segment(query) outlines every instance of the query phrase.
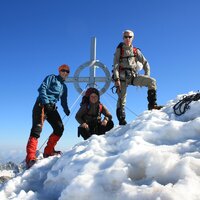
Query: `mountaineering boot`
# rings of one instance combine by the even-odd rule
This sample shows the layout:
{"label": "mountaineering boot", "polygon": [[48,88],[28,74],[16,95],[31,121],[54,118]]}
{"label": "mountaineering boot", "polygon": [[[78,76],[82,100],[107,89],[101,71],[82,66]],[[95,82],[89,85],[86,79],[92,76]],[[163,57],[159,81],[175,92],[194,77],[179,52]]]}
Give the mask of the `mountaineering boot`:
{"label": "mountaineering boot", "polygon": [[149,103],[148,106],[148,110],[157,109],[155,110],[159,110],[164,106],[158,106],[156,102],[157,100],[156,94],[156,90],[152,89],[150,90],[148,90],[148,97],[147,98]]}
{"label": "mountaineering boot", "polygon": [[50,156],[59,155],[63,153],[61,151],[57,151],[53,148],[55,147],[57,143],[60,138],[61,137],[57,135],[53,133],[54,134],[51,134],[48,140],[47,145],[44,150],[44,152],[43,157],[46,158]]}
{"label": "mountaineering boot", "polygon": [[116,113],[119,123],[119,125],[126,125],[127,123],[125,119],[125,112],[124,108],[117,108]]}
{"label": "mountaineering boot", "polygon": [[34,165],[36,161],[36,152],[38,143],[38,139],[34,137],[30,136],[26,147],[27,156],[26,157],[26,161],[27,169],[28,169]]}

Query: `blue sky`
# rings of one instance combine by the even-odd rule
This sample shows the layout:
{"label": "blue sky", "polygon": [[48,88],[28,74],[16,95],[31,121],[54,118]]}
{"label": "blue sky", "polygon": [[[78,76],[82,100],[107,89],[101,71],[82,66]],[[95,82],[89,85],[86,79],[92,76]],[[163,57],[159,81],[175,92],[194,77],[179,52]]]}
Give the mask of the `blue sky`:
{"label": "blue sky", "polygon": [[[200,15],[199,10],[200,4],[198,0],[187,1],[183,0],[142,0],[138,1],[104,0],[61,0],[57,1],[49,0],[25,0],[0,0],[0,22],[1,26],[0,37],[0,61],[1,73],[0,84],[1,94],[0,103],[1,107],[0,124],[1,148],[7,149],[18,148],[24,152],[32,123],[32,108],[38,94],[37,89],[46,75],[57,74],[58,66],[65,63],[71,66],[71,77],[80,65],[90,60],[90,43],[93,36],[97,37],[97,59],[106,65],[111,72],[113,56],[116,47],[122,40],[122,31],[129,28],[135,32],[134,46],[139,47],[151,65],[151,76],[157,80],[158,92],[158,104],[165,104],[177,95],[199,90],[199,55]],[[77,135],[76,131],[78,124],[73,118],[79,106],[77,103],[70,118],[64,117],[65,132],[58,146],[63,149],[70,147],[82,140]],[[146,88],[128,87],[127,107],[138,115],[147,108]],[[115,124],[117,124],[115,113],[115,100],[106,94],[101,97],[102,101],[113,114]],[[68,101],[70,108],[79,96],[72,83],[68,84],[69,96]],[[51,133],[51,128],[46,122],[39,143],[39,148]],[[129,122],[137,117],[127,109],[127,118]],[[60,106],[58,108],[63,118],[64,114]],[[117,98],[109,89],[108,93]]]}

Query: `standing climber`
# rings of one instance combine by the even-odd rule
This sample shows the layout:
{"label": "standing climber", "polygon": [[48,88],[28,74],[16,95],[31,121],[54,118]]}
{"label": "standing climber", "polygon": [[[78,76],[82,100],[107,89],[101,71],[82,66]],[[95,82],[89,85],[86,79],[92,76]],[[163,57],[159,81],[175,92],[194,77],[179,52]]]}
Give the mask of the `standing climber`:
{"label": "standing climber", "polygon": [[[134,33],[130,30],[125,30],[123,33],[123,42],[120,43],[116,49],[114,56],[113,73],[113,77],[115,84],[117,88],[118,99],[117,104],[116,114],[119,121],[119,125],[125,125],[126,123],[125,106],[126,102],[127,90],[128,85],[139,86],[144,86],[148,88],[147,96],[148,102],[148,110],[156,109],[160,109],[162,107],[157,105],[156,100],[157,100],[156,95],[156,80],[150,76],[150,67],[148,62],[139,49],[132,46],[132,42],[134,38]],[[141,68],[145,71],[144,75],[139,75],[138,72]]]}
{"label": "standing climber", "polygon": [[70,66],[64,64],[59,67],[58,72],[59,70],[59,75],[48,75],[43,81],[38,90],[39,94],[36,100],[35,104],[33,108],[32,119],[32,127],[26,149],[27,154],[26,159],[27,168],[30,168],[36,161],[36,152],[38,143],[38,139],[42,131],[44,121],[46,119],[53,129],[53,133],[49,137],[46,148],[45,146],[43,157],[47,157],[57,155],[61,153],[60,151],[56,151],[54,148],[62,135],[64,130],[64,126],[62,122],[61,118],[57,110],[56,104],[58,100],[61,100],[61,105],[63,108],[66,115],[69,116],[70,112],[67,101],[67,87],[64,82],[68,76],[70,72]]}

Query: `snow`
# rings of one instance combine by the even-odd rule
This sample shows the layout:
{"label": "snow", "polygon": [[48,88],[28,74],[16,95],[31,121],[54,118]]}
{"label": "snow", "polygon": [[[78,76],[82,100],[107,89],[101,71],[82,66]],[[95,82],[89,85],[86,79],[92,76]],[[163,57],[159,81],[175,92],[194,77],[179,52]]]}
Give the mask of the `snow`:
{"label": "snow", "polygon": [[0,173],[0,177],[5,176],[10,177],[14,177],[15,176],[15,172],[14,174],[13,170],[1,170]]}
{"label": "snow", "polygon": [[170,100],[162,110],[145,111],[137,118],[125,126],[116,126],[104,136],[93,136],[88,140],[79,143],[59,157],[56,156],[40,160],[30,169],[20,173],[0,187],[0,199],[27,200],[86,200],[190,200],[200,200],[200,101],[192,101],[189,108],[184,115],[176,116],[173,111],[173,106],[183,95],[179,95],[175,100]]}

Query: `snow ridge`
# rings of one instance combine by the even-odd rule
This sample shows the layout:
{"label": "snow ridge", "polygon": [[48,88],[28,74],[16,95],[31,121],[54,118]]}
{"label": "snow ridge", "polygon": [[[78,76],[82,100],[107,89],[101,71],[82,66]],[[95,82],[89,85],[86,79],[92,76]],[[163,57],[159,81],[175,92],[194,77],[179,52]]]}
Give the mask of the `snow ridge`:
{"label": "snow ridge", "polygon": [[183,116],[176,116],[173,112],[173,106],[183,95],[179,95],[174,101],[170,100],[162,110],[145,111],[134,120],[125,126],[116,126],[104,136],[93,136],[86,141],[81,142],[66,152],[60,157],[52,157],[40,160],[30,169],[18,174],[18,176],[8,181],[1,186],[0,199],[44,200],[45,199],[52,200],[56,199],[61,200],[133,200],[150,200],[154,199],[159,200],[197,200],[200,196],[200,120],[200,101],[191,102],[190,108]]}

